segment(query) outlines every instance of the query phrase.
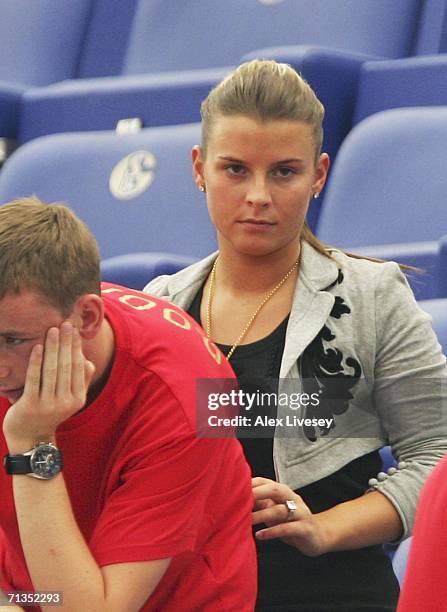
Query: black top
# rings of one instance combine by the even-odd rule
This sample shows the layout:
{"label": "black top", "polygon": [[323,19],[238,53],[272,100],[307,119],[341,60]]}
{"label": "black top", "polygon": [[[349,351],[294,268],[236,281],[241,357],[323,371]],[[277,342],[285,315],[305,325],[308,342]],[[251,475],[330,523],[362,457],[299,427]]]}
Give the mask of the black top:
{"label": "black top", "polygon": [[[257,542],[259,591],[256,609],[261,611],[338,612],[388,612],[396,609],[399,587],[389,559],[381,546],[374,546],[357,550],[328,553],[312,559],[279,539],[266,542]],[[377,450],[351,462],[329,476],[295,491],[315,514],[343,502],[362,496],[368,487],[368,480],[381,470],[382,464]],[[230,361],[242,389],[249,392],[257,390],[272,392],[276,390],[286,333],[288,316],[270,335],[259,341],[237,347]],[[270,437],[256,437],[256,432],[238,429],[238,435],[253,474],[276,480],[273,463],[273,428]],[[200,324],[200,306],[203,288],[198,293],[190,307],[189,314]],[[229,354],[230,346],[218,345],[224,354]],[[271,416],[276,415],[276,405],[270,408]],[[255,410],[266,412],[266,408],[257,406]]]}

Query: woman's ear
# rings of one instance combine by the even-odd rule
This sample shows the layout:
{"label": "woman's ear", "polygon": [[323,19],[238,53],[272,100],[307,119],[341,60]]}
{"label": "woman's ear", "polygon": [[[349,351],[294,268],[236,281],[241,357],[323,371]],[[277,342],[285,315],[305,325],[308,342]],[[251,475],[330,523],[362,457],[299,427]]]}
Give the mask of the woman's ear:
{"label": "woman's ear", "polygon": [[329,169],[330,165],[330,159],[328,153],[322,153],[320,156],[316,166],[315,173],[315,181],[313,185],[313,189],[314,193],[320,193],[323,189],[326,182]]}
{"label": "woman's ear", "polygon": [[78,328],[81,338],[88,340],[93,339],[98,333],[104,319],[104,306],[102,298],[95,294],[83,294],[77,301],[74,306],[71,318],[73,320],[73,324]]}
{"label": "woman's ear", "polygon": [[199,190],[204,191],[205,183],[204,168],[204,164],[203,159],[202,150],[200,146],[197,145],[193,147],[191,154],[192,160],[192,171],[194,180]]}

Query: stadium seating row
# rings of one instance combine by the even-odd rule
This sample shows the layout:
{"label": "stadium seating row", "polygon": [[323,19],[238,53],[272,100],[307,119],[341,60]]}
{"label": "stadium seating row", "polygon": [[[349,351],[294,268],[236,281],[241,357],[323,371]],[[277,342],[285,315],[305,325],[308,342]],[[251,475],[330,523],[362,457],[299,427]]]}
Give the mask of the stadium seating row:
{"label": "stadium seating row", "polygon": [[439,240],[447,231],[447,209],[445,205],[447,178],[443,169],[445,165],[445,143],[447,136],[447,107],[435,107],[394,109],[375,114],[357,125],[346,138],[337,157],[318,222],[317,235],[324,242],[365,255],[397,261],[426,269],[428,273],[424,276],[412,275],[412,284],[417,298],[424,299],[446,295],[443,277],[447,272],[439,267]]}
{"label": "stadium seating row", "polygon": [[[339,121],[330,121],[329,136],[334,131],[334,144],[329,140],[326,146],[333,155],[342,137],[351,126],[350,113],[355,92],[358,67],[365,59],[403,57],[444,51],[446,0],[345,0],[334,8],[332,0],[230,0],[184,1],[180,4],[173,0],[83,0],[75,4],[65,0],[23,0],[15,5],[1,0],[0,49],[2,56],[0,71],[0,136],[18,139],[21,143],[44,134],[57,132],[114,129],[119,119],[138,115],[146,127],[197,121],[200,101],[212,85],[247,52],[263,47],[256,55],[292,53],[294,65],[305,73],[324,101],[332,92],[330,108]],[[323,46],[339,50],[334,60]],[[342,90],[347,108],[337,102]],[[302,45],[284,49],[283,45]]]}
{"label": "stadium seating row", "polygon": [[22,0],[18,3],[1,0],[0,47],[3,61],[0,70],[0,81],[40,86],[70,78],[85,78],[223,66],[236,63],[241,55],[259,47],[301,44],[321,45],[391,58],[444,52],[445,0],[346,0],[336,5],[330,0],[228,0],[224,3],[214,0],[199,3],[194,0],[138,0],[79,0],[75,3],[65,0]]}

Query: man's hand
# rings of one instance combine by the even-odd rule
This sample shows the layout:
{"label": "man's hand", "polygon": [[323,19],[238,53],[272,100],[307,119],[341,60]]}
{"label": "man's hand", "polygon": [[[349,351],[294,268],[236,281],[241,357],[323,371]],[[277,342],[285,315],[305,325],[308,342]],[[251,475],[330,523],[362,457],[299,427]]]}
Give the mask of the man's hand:
{"label": "man's hand", "polygon": [[[253,514],[253,524],[265,523],[268,527],[257,532],[255,537],[259,540],[267,540],[278,538],[295,547],[308,556],[317,556],[328,551],[325,531],[318,515],[312,513],[301,497],[286,485],[264,478],[257,477],[252,479],[255,510]],[[288,510],[285,504],[288,500],[295,501],[297,508],[294,512],[294,519],[287,523]]]}
{"label": "man's hand", "polygon": [[38,343],[33,347],[27,370],[23,394],[8,410],[3,423],[3,431],[11,454],[28,451],[38,441],[50,442],[55,440],[55,433],[58,426],[81,409],[85,404],[88,390],[94,371],[94,365],[84,357],[79,333],[70,322],[64,321],[59,328],[53,327],[48,330],[44,347]]}

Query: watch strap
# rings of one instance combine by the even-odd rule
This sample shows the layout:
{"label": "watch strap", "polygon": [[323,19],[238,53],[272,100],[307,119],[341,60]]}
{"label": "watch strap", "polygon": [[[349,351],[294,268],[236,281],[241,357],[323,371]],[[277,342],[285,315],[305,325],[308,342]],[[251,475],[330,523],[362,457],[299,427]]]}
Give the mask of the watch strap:
{"label": "watch strap", "polygon": [[32,472],[31,468],[30,455],[6,455],[4,459],[4,463],[5,469],[7,474],[12,475],[24,475],[28,474]]}

